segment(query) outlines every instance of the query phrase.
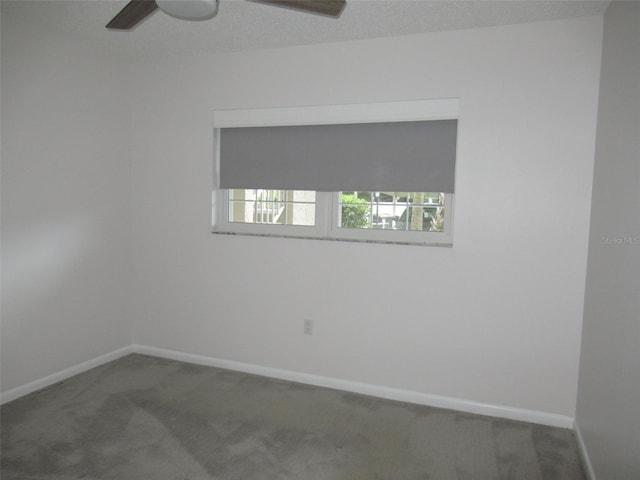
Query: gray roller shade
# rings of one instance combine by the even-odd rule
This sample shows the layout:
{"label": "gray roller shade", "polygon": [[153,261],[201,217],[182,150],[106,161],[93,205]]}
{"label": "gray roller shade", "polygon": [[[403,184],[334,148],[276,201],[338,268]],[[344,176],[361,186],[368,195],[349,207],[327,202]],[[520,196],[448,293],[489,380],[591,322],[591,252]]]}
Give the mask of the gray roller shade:
{"label": "gray roller shade", "polygon": [[220,188],[255,188],[330,191],[423,191],[453,193],[456,152],[457,120],[432,120],[404,122],[230,128],[222,128],[220,132]]}

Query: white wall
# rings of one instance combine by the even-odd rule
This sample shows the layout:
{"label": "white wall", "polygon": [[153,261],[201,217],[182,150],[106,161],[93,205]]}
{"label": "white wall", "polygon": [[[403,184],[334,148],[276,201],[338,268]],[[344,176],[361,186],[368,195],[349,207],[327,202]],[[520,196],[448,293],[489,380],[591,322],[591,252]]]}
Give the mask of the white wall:
{"label": "white wall", "polygon": [[[573,417],[575,411],[602,32],[602,17],[244,53],[151,61],[136,71],[137,95],[132,105],[134,309],[136,343],[270,367]],[[454,248],[415,247],[210,235],[212,172],[212,112],[217,109],[393,101],[445,97],[461,97]],[[315,336],[302,335],[303,317],[315,320]]]}
{"label": "white wall", "polygon": [[2,388],[5,392],[132,343],[129,290],[130,284],[130,119],[126,86],[126,70],[110,58],[34,26],[22,19],[13,8],[4,3],[2,15],[2,281]]}
{"label": "white wall", "polygon": [[638,410],[640,399],[640,298],[639,294],[640,276],[640,81],[640,2],[612,2],[605,15],[603,52],[589,249],[577,414],[577,423],[597,478],[609,480],[640,478],[640,417]]}

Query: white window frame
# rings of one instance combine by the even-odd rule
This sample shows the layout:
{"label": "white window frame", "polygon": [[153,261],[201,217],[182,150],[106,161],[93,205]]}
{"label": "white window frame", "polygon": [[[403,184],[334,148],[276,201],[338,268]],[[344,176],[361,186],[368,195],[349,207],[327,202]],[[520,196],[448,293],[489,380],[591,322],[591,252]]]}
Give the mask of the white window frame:
{"label": "white window frame", "polygon": [[454,194],[445,194],[444,217],[444,228],[442,232],[395,230],[391,229],[361,229],[340,227],[338,223],[340,218],[340,198],[341,192],[316,192],[316,226],[296,226],[290,225],[234,222],[229,222],[229,190],[223,189],[214,193],[214,220],[213,233],[241,234],[245,235],[302,238],[405,244],[451,246],[453,241]]}
{"label": "white window frame", "polygon": [[386,243],[405,243],[429,245],[452,245],[453,206],[454,194],[445,194],[444,217],[444,225],[443,232],[420,231],[416,231],[385,229],[364,229],[340,227],[338,224],[340,217],[340,192],[332,193],[332,205],[331,226],[329,234],[331,238],[347,240],[374,241]]}
{"label": "white window frame", "polygon": [[[214,190],[214,203],[219,204],[213,208],[217,213],[217,219],[214,217],[213,228],[213,233],[232,233],[252,235],[277,236],[311,238],[321,238],[327,236],[327,226],[329,222],[327,217],[328,211],[326,207],[326,193],[322,192],[316,192],[315,219],[315,226],[302,226],[277,224],[229,222],[229,190],[225,189],[219,189],[216,194]],[[221,202],[216,202],[217,198],[220,198]]]}
{"label": "white window frame", "polygon": [[316,192],[316,223],[315,227],[305,226],[258,224],[229,222],[229,191],[219,187],[219,133],[221,128],[362,123],[459,119],[460,113],[460,98],[448,98],[415,101],[298,107],[221,110],[214,112],[215,168],[212,208],[212,233],[220,233],[305,238],[323,238],[333,240],[341,240],[428,245],[453,245],[454,194],[445,194],[445,211],[444,232],[430,232],[372,229],[351,229],[338,227],[340,192]]}

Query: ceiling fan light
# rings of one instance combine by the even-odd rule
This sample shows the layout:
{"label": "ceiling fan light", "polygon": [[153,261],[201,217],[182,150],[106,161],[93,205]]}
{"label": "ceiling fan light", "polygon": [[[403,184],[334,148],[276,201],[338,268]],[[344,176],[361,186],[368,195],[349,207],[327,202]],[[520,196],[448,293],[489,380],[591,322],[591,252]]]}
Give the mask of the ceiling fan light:
{"label": "ceiling fan light", "polygon": [[161,10],[169,15],[180,19],[193,20],[203,20],[212,18],[218,13],[218,0],[156,0],[157,5]]}

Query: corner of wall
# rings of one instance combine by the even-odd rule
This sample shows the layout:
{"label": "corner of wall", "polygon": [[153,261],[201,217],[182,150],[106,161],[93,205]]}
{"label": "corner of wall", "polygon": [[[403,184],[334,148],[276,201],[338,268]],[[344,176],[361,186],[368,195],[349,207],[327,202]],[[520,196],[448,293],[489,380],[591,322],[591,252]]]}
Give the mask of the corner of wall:
{"label": "corner of wall", "polygon": [[581,433],[577,419],[574,423],[575,427],[575,431],[580,457],[582,461],[584,470],[588,480],[597,480],[589,455],[588,450]]}

